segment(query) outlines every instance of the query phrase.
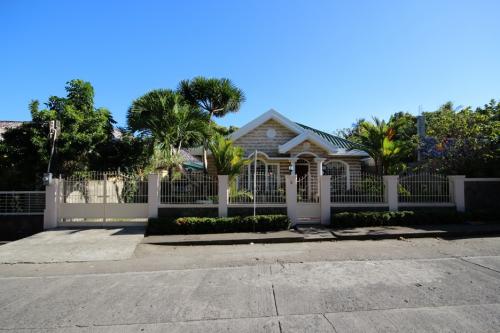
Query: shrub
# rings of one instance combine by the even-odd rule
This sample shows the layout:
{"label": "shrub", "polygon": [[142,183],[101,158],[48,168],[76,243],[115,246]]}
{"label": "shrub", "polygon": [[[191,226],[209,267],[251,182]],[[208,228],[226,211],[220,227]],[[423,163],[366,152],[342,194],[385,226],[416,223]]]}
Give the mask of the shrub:
{"label": "shrub", "polygon": [[196,234],[217,233],[240,232],[260,232],[282,230],[287,230],[290,226],[290,221],[286,215],[256,215],[258,216],[217,218],[205,217],[190,217],[168,218],[162,218],[150,219],[148,225],[148,234]]}
{"label": "shrub", "polygon": [[332,216],[332,227],[358,227],[381,226],[398,226],[422,224],[438,224],[461,223],[465,222],[466,218],[466,214],[453,211],[400,211],[392,212],[384,211],[369,211],[365,212],[345,212],[334,214]]}

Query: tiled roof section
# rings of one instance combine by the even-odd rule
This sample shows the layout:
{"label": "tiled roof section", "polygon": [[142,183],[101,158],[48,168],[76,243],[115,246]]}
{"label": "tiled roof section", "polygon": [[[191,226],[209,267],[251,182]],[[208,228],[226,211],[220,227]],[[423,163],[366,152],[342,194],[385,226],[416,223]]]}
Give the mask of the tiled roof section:
{"label": "tiled roof section", "polygon": [[363,146],[345,139],[339,137],[319,130],[310,127],[299,123],[297,123],[298,125],[307,130],[314,133],[327,141],[333,145],[340,148],[349,149],[358,149],[363,150]]}
{"label": "tiled roof section", "polygon": [[2,136],[8,129],[12,128],[16,128],[20,126],[25,122],[21,121],[1,121],[0,119],[0,140]]}

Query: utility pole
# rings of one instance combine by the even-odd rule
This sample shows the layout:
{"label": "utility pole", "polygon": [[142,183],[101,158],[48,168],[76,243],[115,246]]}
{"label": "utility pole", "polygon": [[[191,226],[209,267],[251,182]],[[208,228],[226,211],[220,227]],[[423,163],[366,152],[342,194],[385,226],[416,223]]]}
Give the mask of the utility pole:
{"label": "utility pole", "polygon": [[57,120],[53,120],[49,122],[49,139],[53,140],[52,141],[52,144],[51,151],[48,164],[47,171],[43,176],[42,181],[44,185],[50,185],[52,182],[52,174],[50,171],[52,161],[55,150],[56,141],[59,133],[60,133],[60,122]]}

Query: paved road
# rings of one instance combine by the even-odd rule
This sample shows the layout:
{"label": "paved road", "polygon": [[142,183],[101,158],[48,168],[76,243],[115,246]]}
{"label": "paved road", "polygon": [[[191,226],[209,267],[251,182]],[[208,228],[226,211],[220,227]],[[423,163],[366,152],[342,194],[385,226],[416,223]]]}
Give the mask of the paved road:
{"label": "paved road", "polygon": [[440,332],[498,332],[500,328],[500,237],[463,240],[417,239],[406,241],[349,241],[321,243],[192,247],[170,247],[139,245],[132,258],[124,260],[68,263],[0,265],[0,327],[5,330],[25,332],[313,332],[403,332],[411,331]]}

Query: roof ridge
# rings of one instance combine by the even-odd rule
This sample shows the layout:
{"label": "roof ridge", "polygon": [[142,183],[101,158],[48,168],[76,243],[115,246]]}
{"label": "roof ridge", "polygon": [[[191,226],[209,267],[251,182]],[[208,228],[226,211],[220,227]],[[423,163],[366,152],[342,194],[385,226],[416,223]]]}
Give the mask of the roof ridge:
{"label": "roof ridge", "polygon": [[363,146],[359,144],[338,136],[322,131],[311,127],[297,122],[296,124],[302,127],[307,130],[311,131],[333,144],[340,147],[341,148],[352,149],[356,148],[363,149]]}

